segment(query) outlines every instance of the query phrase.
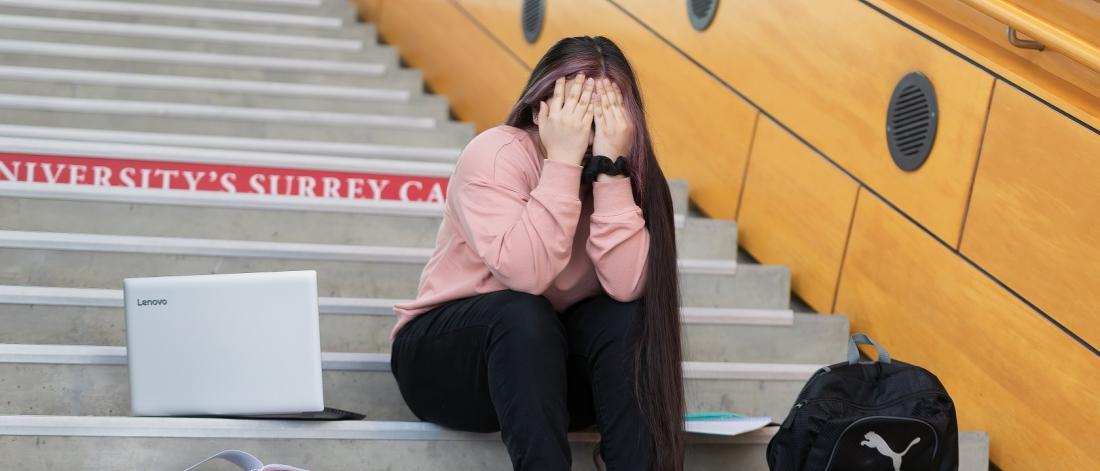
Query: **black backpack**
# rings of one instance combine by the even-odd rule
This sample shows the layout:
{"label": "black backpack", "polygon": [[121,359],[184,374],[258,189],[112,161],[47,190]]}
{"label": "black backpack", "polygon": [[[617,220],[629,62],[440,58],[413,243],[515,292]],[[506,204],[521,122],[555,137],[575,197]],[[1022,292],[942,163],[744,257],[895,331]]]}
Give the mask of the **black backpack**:
{"label": "black backpack", "polygon": [[[955,471],[959,467],[957,420],[953,402],[937,377],[921,367],[891,359],[885,350],[864,334],[854,334],[849,342],[848,361],[821,368],[805,384],[789,414],[767,446],[767,461],[771,471]],[[856,343],[874,345],[878,351],[878,361],[861,361]]]}

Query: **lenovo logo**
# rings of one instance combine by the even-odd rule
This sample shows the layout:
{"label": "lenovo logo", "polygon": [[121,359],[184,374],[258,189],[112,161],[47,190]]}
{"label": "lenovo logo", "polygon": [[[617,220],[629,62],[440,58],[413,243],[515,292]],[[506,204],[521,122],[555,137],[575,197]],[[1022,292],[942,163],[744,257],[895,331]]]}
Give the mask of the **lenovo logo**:
{"label": "lenovo logo", "polygon": [[140,297],[137,301],[137,306],[152,306],[167,305],[167,299],[140,299]]}

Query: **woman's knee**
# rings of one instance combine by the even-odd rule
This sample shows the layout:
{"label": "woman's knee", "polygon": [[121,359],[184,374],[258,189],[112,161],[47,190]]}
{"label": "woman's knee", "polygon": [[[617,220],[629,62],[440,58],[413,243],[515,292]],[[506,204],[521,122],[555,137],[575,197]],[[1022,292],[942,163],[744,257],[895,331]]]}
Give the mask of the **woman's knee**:
{"label": "woman's knee", "polygon": [[499,303],[496,308],[499,313],[495,323],[492,336],[494,341],[503,341],[516,345],[527,345],[531,348],[565,348],[566,331],[551,303],[544,296],[511,290],[504,290],[494,298],[493,302]]}
{"label": "woman's knee", "polygon": [[642,313],[640,300],[625,302],[616,300],[605,294],[601,294],[587,299],[569,310],[563,318],[569,337],[578,341],[575,345],[581,345],[590,348],[612,344],[631,344],[634,337],[638,334]]}

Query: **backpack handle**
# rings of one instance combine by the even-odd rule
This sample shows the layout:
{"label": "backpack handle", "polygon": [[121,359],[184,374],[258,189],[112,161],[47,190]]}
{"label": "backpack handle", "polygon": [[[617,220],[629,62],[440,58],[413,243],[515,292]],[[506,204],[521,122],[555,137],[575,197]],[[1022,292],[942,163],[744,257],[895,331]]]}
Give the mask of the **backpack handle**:
{"label": "backpack handle", "polygon": [[856,344],[871,345],[877,349],[878,357],[876,361],[889,364],[891,360],[890,354],[881,346],[865,334],[861,333],[857,333],[851,336],[848,346],[848,361],[849,365],[854,365],[859,362],[860,354]]}

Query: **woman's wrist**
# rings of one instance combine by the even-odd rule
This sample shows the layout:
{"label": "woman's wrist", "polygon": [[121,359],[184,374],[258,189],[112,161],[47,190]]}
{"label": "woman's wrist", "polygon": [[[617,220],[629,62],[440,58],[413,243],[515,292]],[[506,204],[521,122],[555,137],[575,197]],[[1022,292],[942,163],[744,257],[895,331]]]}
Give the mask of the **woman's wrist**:
{"label": "woman's wrist", "polygon": [[612,175],[601,173],[597,175],[596,182],[605,182],[625,179],[629,179],[629,176],[625,175]]}

